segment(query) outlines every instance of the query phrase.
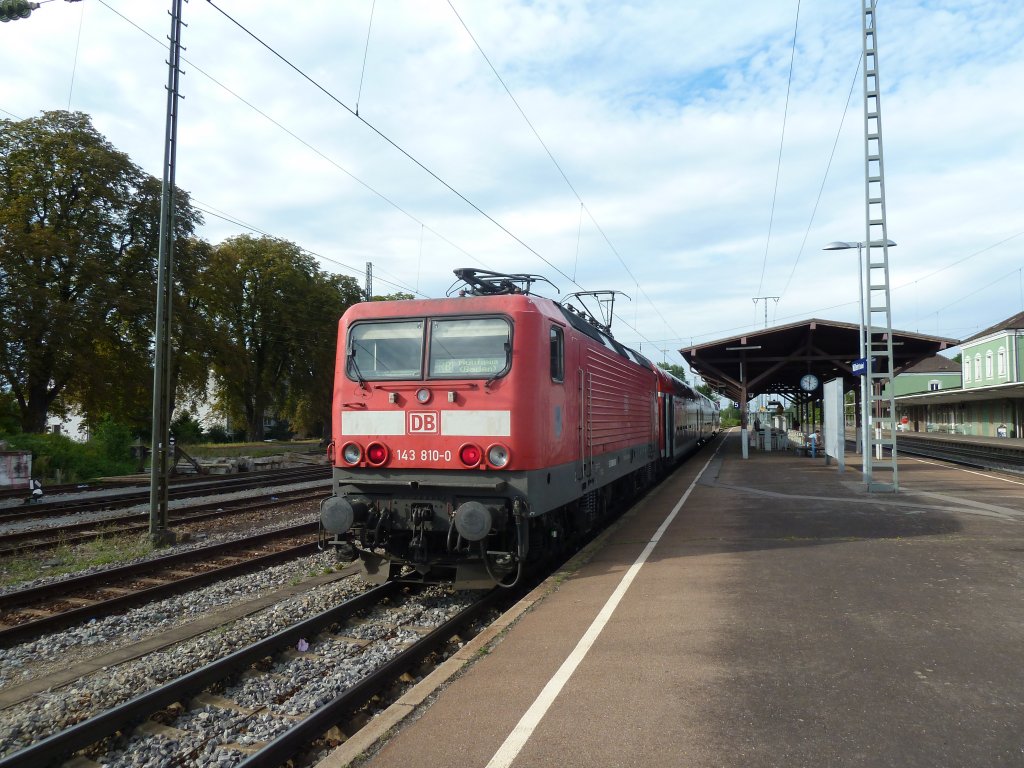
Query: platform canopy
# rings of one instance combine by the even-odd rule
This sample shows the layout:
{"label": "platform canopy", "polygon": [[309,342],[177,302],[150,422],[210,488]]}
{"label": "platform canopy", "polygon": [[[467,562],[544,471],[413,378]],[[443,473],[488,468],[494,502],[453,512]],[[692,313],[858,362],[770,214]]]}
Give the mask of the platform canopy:
{"label": "platform canopy", "polygon": [[[836,378],[844,379],[844,390],[853,389],[859,378],[852,372],[851,363],[860,357],[859,327],[855,324],[817,319],[812,319],[769,328],[678,350],[686,361],[714,390],[740,404],[759,394],[775,394],[794,399],[821,394],[821,383]],[[894,367],[897,374],[922,360],[959,343],[956,339],[893,330]],[[812,373],[819,383],[816,392],[801,388],[801,378]]]}

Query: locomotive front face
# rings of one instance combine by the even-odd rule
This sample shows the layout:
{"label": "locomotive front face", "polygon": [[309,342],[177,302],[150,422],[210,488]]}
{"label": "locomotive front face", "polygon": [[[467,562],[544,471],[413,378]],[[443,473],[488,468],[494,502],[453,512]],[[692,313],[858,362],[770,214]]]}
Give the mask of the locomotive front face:
{"label": "locomotive front face", "polygon": [[[527,515],[525,499],[516,486],[514,468],[512,386],[514,322],[506,313],[440,315],[427,312],[418,317],[380,315],[382,309],[360,304],[356,316],[343,318],[335,387],[334,495],[321,504],[321,526],[336,542],[353,544],[370,576],[382,581],[400,566],[412,566],[425,580],[452,580],[466,584],[479,580],[491,584],[514,570],[521,545],[517,516]],[[399,302],[391,306],[408,311],[414,304],[436,309],[436,302]],[[442,303],[459,306],[458,300]]]}

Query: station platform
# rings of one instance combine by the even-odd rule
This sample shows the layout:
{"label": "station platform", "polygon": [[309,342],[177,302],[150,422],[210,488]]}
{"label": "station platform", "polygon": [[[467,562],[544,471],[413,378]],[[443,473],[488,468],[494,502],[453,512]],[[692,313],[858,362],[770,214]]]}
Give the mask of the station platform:
{"label": "station platform", "polygon": [[861,480],[859,457],[847,454],[845,473],[823,461],[781,452],[752,452],[743,460],[737,431],[718,437],[645,497],[594,543],[505,616],[500,628],[477,638],[319,766],[424,766],[700,767],[809,766],[1024,766],[1024,478],[900,458],[900,493],[867,493]]}

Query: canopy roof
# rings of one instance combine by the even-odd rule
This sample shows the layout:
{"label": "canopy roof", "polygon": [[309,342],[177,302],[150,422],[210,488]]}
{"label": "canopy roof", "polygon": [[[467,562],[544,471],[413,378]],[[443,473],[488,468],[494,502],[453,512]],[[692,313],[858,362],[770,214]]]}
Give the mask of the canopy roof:
{"label": "canopy roof", "polygon": [[[684,348],[679,350],[691,368],[701,375],[716,391],[738,403],[759,394],[780,394],[795,399],[808,395],[799,387],[801,378],[808,373],[814,374],[821,383],[836,378],[844,379],[844,389],[852,389],[859,378],[852,373],[851,363],[860,357],[860,333],[857,325],[818,319],[811,319]],[[893,350],[895,374],[959,342],[953,339],[893,330]]]}

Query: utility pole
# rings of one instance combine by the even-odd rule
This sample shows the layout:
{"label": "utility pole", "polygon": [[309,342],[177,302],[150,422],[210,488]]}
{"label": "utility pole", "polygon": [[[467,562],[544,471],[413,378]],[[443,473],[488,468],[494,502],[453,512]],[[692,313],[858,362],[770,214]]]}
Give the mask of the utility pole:
{"label": "utility pole", "polygon": [[373,300],[372,275],[373,270],[372,267],[372,262],[366,262],[365,291],[365,300],[369,302]]}
{"label": "utility pole", "polygon": [[159,230],[155,340],[154,349],[153,417],[151,443],[150,535],[155,545],[161,545],[174,542],[174,535],[168,528],[169,454],[173,453],[169,432],[171,394],[171,338],[172,320],[175,169],[176,163],[177,107],[180,70],[182,0],[172,0],[169,47],[166,124],[164,162]]}
{"label": "utility pole", "polygon": [[752,297],[755,307],[755,311],[759,301],[764,301],[764,325],[766,329],[768,326],[768,307],[767,300],[773,299],[777,304],[781,297],[777,296],[761,296],[761,297]]}

